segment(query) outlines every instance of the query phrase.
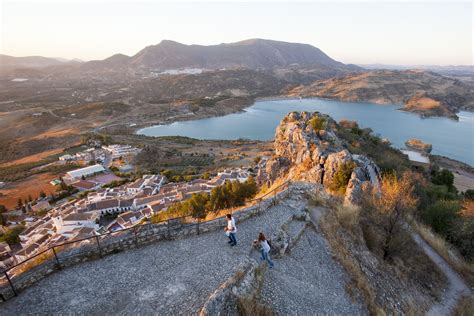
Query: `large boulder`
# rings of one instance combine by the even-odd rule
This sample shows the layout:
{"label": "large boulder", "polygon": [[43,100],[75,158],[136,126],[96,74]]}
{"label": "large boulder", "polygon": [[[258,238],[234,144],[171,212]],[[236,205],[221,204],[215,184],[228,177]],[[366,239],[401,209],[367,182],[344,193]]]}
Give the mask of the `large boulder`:
{"label": "large boulder", "polygon": [[353,162],[352,156],[348,150],[342,150],[335,153],[330,154],[325,161],[324,166],[324,171],[323,186],[329,186],[332,182],[337,171],[342,165],[348,163]]}
{"label": "large boulder", "polygon": [[281,178],[304,181],[322,184],[327,188],[331,185],[338,170],[344,165],[349,164],[350,168],[354,168],[347,184],[345,199],[347,203],[357,203],[360,199],[362,188],[366,183],[375,187],[379,185],[380,172],[372,160],[362,155],[353,155],[343,147],[343,143],[337,136],[338,124],[329,116],[321,113],[293,112],[283,118],[276,130],[274,144],[274,155],[266,163],[265,168],[260,168],[257,178],[259,183],[271,183],[277,179]]}

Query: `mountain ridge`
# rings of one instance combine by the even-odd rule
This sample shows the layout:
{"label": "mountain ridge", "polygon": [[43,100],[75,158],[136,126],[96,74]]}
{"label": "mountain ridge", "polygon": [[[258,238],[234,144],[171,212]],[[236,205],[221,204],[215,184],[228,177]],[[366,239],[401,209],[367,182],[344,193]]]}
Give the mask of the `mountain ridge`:
{"label": "mountain ridge", "polygon": [[135,66],[162,70],[182,68],[201,68],[208,69],[237,68],[241,67],[255,69],[261,68],[266,69],[289,66],[293,64],[306,65],[323,65],[344,68],[344,64],[334,60],[318,48],[307,44],[291,43],[279,41],[259,39],[251,39],[233,43],[223,43],[215,45],[187,45],[169,40],[163,40],[159,44],[146,47],[131,57],[130,64]]}

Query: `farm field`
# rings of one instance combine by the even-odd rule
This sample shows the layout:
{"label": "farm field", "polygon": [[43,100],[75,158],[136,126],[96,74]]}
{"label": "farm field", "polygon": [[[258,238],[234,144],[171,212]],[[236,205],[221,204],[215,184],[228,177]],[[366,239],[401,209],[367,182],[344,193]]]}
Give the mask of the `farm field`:
{"label": "farm field", "polygon": [[24,179],[7,184],[6,186],[0,189],[0,204],[5,206],[10,209],[16,207],[18,198],[22,198],[23,199],[28,198],[29,194],[34,199],[38,197],[40,192],[43,191],[47,194],[49,194],[55,191],[55,187],[52,186],[49,182],[59,176],[57,174],[49,173],[45,173],[41,174],[37,174]]}

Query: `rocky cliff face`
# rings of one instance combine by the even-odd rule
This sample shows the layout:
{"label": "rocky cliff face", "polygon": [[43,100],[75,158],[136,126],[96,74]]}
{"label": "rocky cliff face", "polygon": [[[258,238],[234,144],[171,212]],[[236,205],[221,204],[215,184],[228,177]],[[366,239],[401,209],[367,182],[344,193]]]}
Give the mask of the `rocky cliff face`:
{"label": "rocky cliff face", "polygon": [[257,179],[261,183],[271,183],[278,179],[288,179],[306,181],[320,184],[329,190],[345,192],[345,203],[357,203],[364,186],[372,185],[376,187],[379,185],[380,173],[378,168],[372,160],[367,157],[359,155],[353,155],[342,146],[342,142],[336,135],[335,131],[339,126],[331,117],[317,112],[313,113],[303,112],[292,112],[282,119],[276,131],[274,144],[275,154],[261,165]]}

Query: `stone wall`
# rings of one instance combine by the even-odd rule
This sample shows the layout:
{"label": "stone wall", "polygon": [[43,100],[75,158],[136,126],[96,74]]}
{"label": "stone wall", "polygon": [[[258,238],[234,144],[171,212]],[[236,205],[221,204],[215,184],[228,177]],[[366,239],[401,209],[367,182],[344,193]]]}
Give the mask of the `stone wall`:
{"label": "stone wall", "polygon": [[[10,277],[14,286],[16,291],[20,292],[50,274],[54,272],[70,266],[91,260],[98,259],[106,255],[120,252],[163,240],[177,239],[217,230],[225,227],[227,223],[225,218],[218,218],[207,222],[187,224],[181,224],[177,226],[168,225],[161,223],[138,226],[134,229],[117,232],[111,235],[100,236],[82,241],[80,246],[72,247],[69,249],[56,249],[57,257],[57,261],[52,249],[47,252],[48,258],[29,270],[18,275],[11,273]],[[290,192],[294,188],[290,187],[263,200],[256,205],[234,212],[233,215],[239,223],[240,222],[266,211],[281,200],[287,197]],[[0,301],[9,299],[15,295],[4,276],[0,290]]]}
{"label": "stone wall", "polygon": [[200,313],[200,316],[220,315],[240,315],[238,308],[239,304],[239,300],[252,299],[257,294],[259,287],[258,269],[262,269],[256,261],[251,259],[247,259],[239,265],[235,274],[225,282],[212,294],[204,305]]}

